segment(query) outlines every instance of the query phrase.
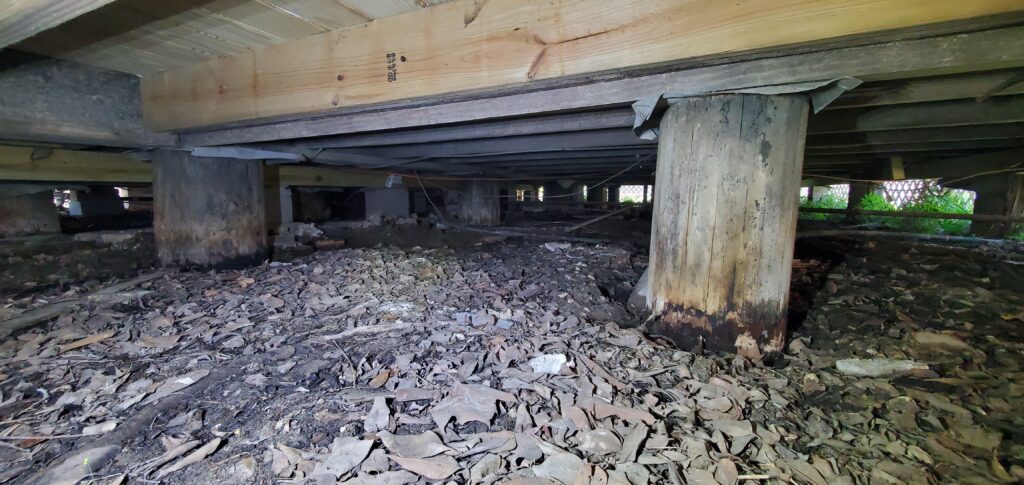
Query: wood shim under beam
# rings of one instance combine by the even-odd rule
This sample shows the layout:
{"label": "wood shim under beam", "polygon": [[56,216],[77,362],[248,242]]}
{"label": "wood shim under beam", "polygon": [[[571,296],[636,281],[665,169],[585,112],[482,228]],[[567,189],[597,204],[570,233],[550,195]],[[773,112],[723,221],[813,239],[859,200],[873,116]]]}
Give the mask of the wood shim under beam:
{"label": "wood shim under beam", "polygon": [[318,113],[337,108],[512,85],[533,81],[670,63],[678,61],[833,40],[844,37],[1006,14],[1024,10],[1021,0],[744,0],[736,1],[686,0],[460,0],[231,57],[217,59],[143,78],[144,119],[153,130],[174,130],[269,117]]}
{"label": "wood shim under beam", "polygon": [[4,0],[0,5],[0,49],[9,46],[43,31],[54,27],[112,2],[114,0]]}

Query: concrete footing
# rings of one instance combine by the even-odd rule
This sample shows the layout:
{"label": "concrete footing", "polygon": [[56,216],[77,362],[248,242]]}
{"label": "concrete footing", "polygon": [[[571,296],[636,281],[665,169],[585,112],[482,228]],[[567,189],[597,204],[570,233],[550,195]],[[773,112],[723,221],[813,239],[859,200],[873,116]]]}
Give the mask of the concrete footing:
{"label": "concrete footing", "polygon": [[649,306],[658,317],[651,330],[674,341],[679,347],[735,352],[752,359],[784,347],[787,306],[796,227],[801,170],[808,113],[808,101],[802,96],[720,95],[686,99],[670,107],[661,118],[649,270]]}
{"label": "concrete footing", "polygon": [[20,185],[1,185],[0,190],[0,238],[60,232],[60,226],[58,213],[53,201],[53,191],[50,187],[41,189]]}
{"label": "concrete footing", "polygon": [[241,267],[258,264],[267,257],[267,233],[265,225],[265,213],[263,164],[256,161],[192,157],[185,151],[160,151],[154,156],[154,229],[159,260],[165,265],[226,268]]}

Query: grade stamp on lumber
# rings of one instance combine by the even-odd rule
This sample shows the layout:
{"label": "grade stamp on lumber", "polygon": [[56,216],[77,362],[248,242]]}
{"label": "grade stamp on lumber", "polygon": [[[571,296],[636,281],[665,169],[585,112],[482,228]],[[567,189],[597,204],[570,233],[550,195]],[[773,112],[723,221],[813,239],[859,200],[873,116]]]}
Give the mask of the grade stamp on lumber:
{"label": "grade stamp on lumber", "polygon": [[574,76],[830,40],[847,37],[1024,11],[1024,4],[1016,0],[976,0],[969,2],[914,0],[752,0],[732,2],[660,0],[461,0],[224,58],[144,77],[142,84],[145,122],[153,129],[172,130],[276,116],[317,113],[343,107],[513,85],[530,81]]}

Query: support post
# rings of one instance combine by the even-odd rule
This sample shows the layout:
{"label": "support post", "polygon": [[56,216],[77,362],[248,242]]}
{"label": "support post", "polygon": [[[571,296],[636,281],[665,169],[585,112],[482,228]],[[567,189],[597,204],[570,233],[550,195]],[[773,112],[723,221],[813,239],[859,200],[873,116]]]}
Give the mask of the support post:
{"label": "support post", "polygon": [[194,267],[235,268],[259,264],[267,256],[267,233],[265,225],[265,212],[263,163],[256,161],[194,157],[183,151],[158,151],[154,157],[154,227],[158,256],[162,264]]}
{"label": "support post", "polygon": [[407,218],[410,214],[410,198],[408,189],[401,185],[390,188],[380,188],[368,189],[365,191],[366,211],[366,217],[378,216],[392,218]]}
{"label": "support post", "polygon": [[86,190],[78,190],[74,191],[74,196],[78,203],[82,216],[88,217],[111,216],[116,216],[121,215],[125,212],[123,202],[115,187],[111,186],[91,186]]}
{"label": "support post", "polygon": [[879,188],[877,184],[870,182],[850,182],[849,187],[847,209],[850,210],[858,208],[863,198],[869,194],[878,192]]}
{"label": "support post", "polygon": [[464,225],[471,226],[491,227],[500,225],[499,184],[493,181],[468,181],[463,185],[458,208],[459,218]]}
{"label": "support post", "polygon": [[[974,214],[1017,216],[1024,215],[1024,175],[1018,174],[1003,174],[982,178],[972,182],[968,188],[976,192],[974,207]],[[978,236],[993,238],[1004,238],[1013,231],[1013,224],[1006,222],[993,222],[973,221],[971,225],[971,233]]]}
{"label": "support post", "polygon": [[43,188],[11,184],[13,185],[0,185],[0,238],[5,238],[29,235],[60,232],[58,213],[53,200],[53,189],[49,187]]}
{"label": "support post", "polygon": [[293,211],[296,206],[298,209],[294,211],[297,219],[302,222],[321,222],[329,220],[332,216],[331,201],[331,193],[323,190],[317,190],[313,188],[295,190],[296,197],[293,198]]}
{"label": "support post", "polygon": [[795,237],[800,179],[809,106],[804,96],[735,94],[689,98],[668,108],[661,122],[649,270],[650,288],[647,303],[658,317],[651,330],[667,337],[683,348],[695,348],[702,339],[706,350],[736,352],[751,359],[783,348],[786,326],[786,314]]}
{"label": "support post", "polygon": [[[288,225],[294,222],[293,215],[293,201],[292,188],[287,186],[264,186],[268,194],[265,198],[266,216],[266,224],[269,230],[273,233],[282,226]],[[274,193],[276,190],[276,197]]]}
{"label": "support post", "polygon": [[609,185],[607,188],[607,195],[608,209],[616,209],[619,204],[619,185]]}
{"label": "support post", "polygon": [[591,209],[600,209],[606,201],[606,188],[602,186],[588,186],[586,196],[586,206]]}

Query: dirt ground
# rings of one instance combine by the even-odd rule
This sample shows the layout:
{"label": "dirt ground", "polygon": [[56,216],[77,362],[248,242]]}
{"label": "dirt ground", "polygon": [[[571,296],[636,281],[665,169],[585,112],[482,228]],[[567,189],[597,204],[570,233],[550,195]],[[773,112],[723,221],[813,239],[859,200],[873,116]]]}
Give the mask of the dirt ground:
{"label": "dirt ground", "polygon": [[[54,320],[15,334],[0,345],[0,483],[376,483],[842,483],[1007,483],[1024,480],[1024,371],[1024,252],[879,241],[855,243],[824,240],[800,242],[794,274],[793,333],[786,353],[761,362],[683,351],[645,333],[645,318],[623,304],[647,262],[632,243],[616,246],[483,237],[460,248],[374,246],[323,252],[236,272],[170,273],[127,291],[85,301]],[[0,319],[85,293],[86,288],[50,288],[6,297]]]}
{"label": "dirt ground", "polygon": [[92,286],[114,277],[129,277],[156,265],[153,233],[146,230],[122,230],[80,233],[75,235],[61,234],[21,237],[0,240],[0,296],[49,289],[69,289],[75,285]]}

